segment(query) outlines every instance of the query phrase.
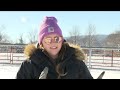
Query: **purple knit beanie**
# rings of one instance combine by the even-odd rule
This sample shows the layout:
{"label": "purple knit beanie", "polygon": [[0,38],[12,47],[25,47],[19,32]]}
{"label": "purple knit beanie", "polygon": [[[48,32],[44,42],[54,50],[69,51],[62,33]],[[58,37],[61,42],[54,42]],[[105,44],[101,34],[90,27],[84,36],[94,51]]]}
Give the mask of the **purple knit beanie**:
{"label": "purple knit beanie", "polygon": [[57,19],[54,17],[48,17],[46,16],[42,23],[40,27],[40,31],[38,37],[39,42],[38,40],[39,43],[40,45],[43,39],[45,35],[46,37],[48,34],[55,33],[61,36],[63,36],[62,33],[61,29],[60,28],[57,23]]}

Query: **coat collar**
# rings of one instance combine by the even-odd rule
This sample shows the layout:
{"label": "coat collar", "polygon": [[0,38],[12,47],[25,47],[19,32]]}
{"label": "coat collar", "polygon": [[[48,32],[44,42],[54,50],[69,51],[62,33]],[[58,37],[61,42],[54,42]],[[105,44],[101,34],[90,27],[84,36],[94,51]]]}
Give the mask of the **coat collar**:
{"label": "coat collar", "polygon": [[[80,46],[78,45],[72,44],[65,42],[64,42],[61,50],[60,53],[61,58],[63,58],[67,57],[71,55],[75,55],[75,57],[79,60],[86,60],[86,57],[84,52]],[[24,52],[25,56],[28,58],[29,58],[41,48],[37,48],[36,45],[32,44],[29,44],[25,47]]]}

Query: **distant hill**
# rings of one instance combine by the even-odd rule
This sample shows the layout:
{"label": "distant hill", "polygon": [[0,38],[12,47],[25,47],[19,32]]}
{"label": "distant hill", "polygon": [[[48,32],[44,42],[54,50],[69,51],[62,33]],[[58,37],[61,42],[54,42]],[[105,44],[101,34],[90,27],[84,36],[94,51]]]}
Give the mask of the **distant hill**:
{"label": "distant hill", "polygon": [[95,35],[96,38],[100,41],[106,40],[104,39],[109,35]]}
{"label": "distant hill", "polygon": [[[95,40],[94,45],[91,46],[98,47],[102,47],[106,38],[108,35],[102,35],[98,34],[100,35],[94,35],[95,39],[94,37]],[[87,36],[88,35],[83,35],[79,36],[79,41],[76,42],[82,46],[86,45],[84,44],[84,40],[85,40],[87,40],[83,38]],[[70,37],[65,37],[65,38],[68,42],[72,42],[69,40],[74,39],[74,37],[73,35],[71,39],[68,38]],[[78,38],[78,37],[77,36],[77,38]],[[97,40],[97,41],[96,42],[96,40]],[[86,42],[87,41],[85,41],[85,42]]]}
{"label": "distant hill", "polygon": [[[100,35],[95,35],[96,38],[101,41],[105,40],[105,38],[109,35],[98,34]],[[87,35],[81,35],[80,38],[83,38]],[[64,37],[66,39],[70,37]]]}

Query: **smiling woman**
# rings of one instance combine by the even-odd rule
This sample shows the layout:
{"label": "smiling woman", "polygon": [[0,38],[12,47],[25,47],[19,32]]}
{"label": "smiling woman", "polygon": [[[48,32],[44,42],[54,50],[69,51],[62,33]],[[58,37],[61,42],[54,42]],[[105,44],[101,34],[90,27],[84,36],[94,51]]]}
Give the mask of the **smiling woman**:
{"label": "smiling woman", "polygon": [[30,45],[26,46],[24,52],[28,59],[23,62],[19,70],[18,70],[16,78],[19,79],[57,79],[93,79],[93,78],[88,69],[86,65],[83,60],[85,60],[85,55],[81,48],[80,47],[75,45],[71,45],[65,41],[61,30],[57,23],[57,19],[54,17],[45,17],[40,27],[40,31],[39,34],[37,47],[34,45]]}

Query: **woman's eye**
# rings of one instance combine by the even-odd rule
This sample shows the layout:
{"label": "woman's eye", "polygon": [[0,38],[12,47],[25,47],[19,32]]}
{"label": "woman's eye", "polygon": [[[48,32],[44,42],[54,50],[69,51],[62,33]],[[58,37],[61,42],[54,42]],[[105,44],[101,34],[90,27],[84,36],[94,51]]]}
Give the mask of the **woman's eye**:
{"label": "woman's eye", "polygon": [[50,43],[51,42],[51,38],[46,38],[45,41],[46,43]]}
{"label": "woman's eye", "polygon": [[55,41],[58,42],[59,40],[59,38],[57,37],[55,37]]}

